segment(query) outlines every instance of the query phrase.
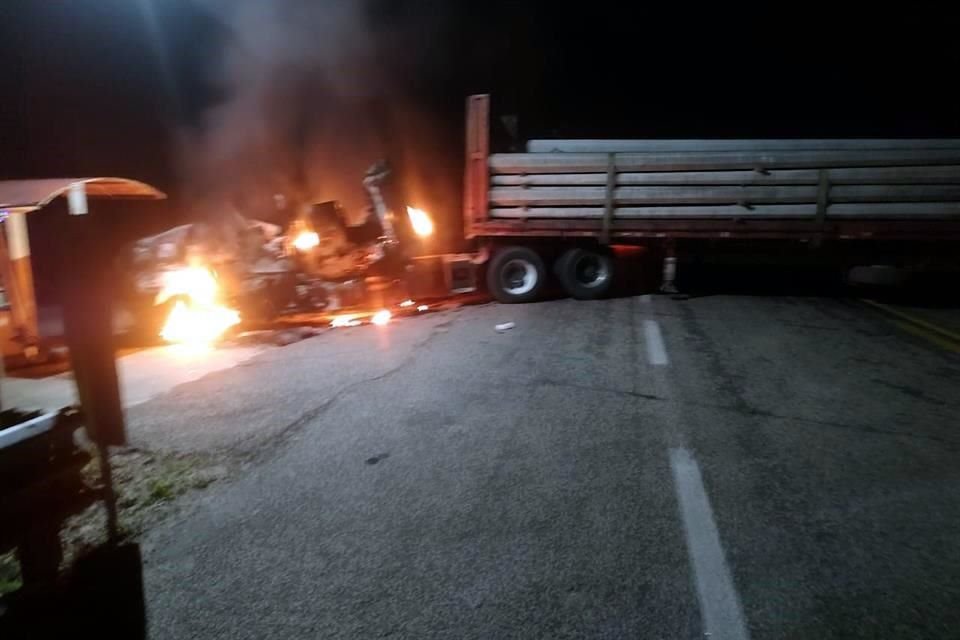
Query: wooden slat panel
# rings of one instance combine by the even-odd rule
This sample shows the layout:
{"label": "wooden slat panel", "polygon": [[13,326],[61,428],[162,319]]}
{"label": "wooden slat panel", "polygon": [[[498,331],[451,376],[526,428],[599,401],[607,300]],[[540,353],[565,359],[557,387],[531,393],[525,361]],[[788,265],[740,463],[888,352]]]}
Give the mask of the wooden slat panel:
{"label": "wooden slat panel", "polygon": [[[686,207],[619,207],[615,209],[614,219],[645,218],[731,218],[744,217],[767,218],[812,218],[816,210],[815,204],[800,204],[796,205],[761,205],[749,209],[734,205],[692,206]],[[499,219],[603,219],[604,207],[500,207],[491,209],[491,217]]]}
{"label": "wooden slat panel", "polygon": [[[785,170],[766,174],[754,171],[673,172],[629,173],[620,173],[617,178],[618,185],[623,186],[717,185],[815,185],[817,181],[817,170]],[[494,186],[599,186],[606,183],[606,173],[586,173],[577,174],[495,175],[491,181]]]}
{"label": "wooden slat panel", "polygon": [[650,153],[684,151],[775,151],[790,150],[796,151],[839,150],[870,150],[937,149],[960,149],[960,139],[735,139],[729,140],[647,139],[643,140],[532,140],[527,143],[527,150],[531,153]]}
{"label": "wooden slat panel", "polygon": [[[617,205],[640,204],[650,205],[663,204],[734,204],[744,201],[757,204],[768,203],[790,203],[815,202],[817,190],[815,186],[791,186],[787,187],[620,187],[614,190],[614,201]],[[533,187],[529,188],[502,187],[491,189],[490,202],[496,206],[556,206],[601,205],[605,201],[606,189],[602,187]]]}
{"label": "wooden slat panel", "polygon": [[829,194],[830,201],[836,203],[878,202],[938,202],[943,201],[950,202],[960,200],[960,186],[948,185],[838,185],[831,187]]}
{"label": "wooden slat panel", "polygon": [[870,184],[960,184],[960,166],[931,166],[929,167],[884,167],[864,168],[830,169],[827,177],[832,185]]}
{"label": "wooden slat panel", "polygon": [[[863,151],[816,151],[759,153],[741,152],[619,154],[616,159],[618,172],[749,170],[762,169],[793,169],[816,168],[960,165],[960,150],[945,150]],[[492,154],[488,164],[493,173],[510,174],[597,173],[606,171],[607,158],[605,154],[546,153],[542,154]]]}
{"label": "wooden slat panel", "polygon": [[[674,207],[620,207],[615,210],[615,219],[675,219],[749,218],[764,219],[815,218],[816,204],[762,205],[749,208],[733,205]],[[960,217],[960,203],[876,203],[872,204],[832,204],[827,207],[827,218],[857,218],[900,219],[919,218],[928,219]],[[603,206],[591,207],[504,207],[491,209],[491,218],[520,220],[533,219],[601,220],[603,216]]]}
{"label": "wooden slat panel", "polygon": [[[827,213],[828,218],[909,218],[923,218],[927,219],[940,217],[948,219],[960,216],[960,202],[924,202],[920,203],[833,203],[828,206]],[[831,200],[833,197],[833,191],[831,191]]]}
{"label": "wooden slat panel", "polygon": [[[818,171],[814,169],[781,170],[766,172],[744,171],[666,172],[634,173],[620,173],[617,180],[618,186],[743,185],[772,186],[777,185],[818,185]],[[828,170],[828,178],[833,185],[860,184],[960,184],[960,166],[927,167],[886,167],[839,169]],[[495,186],[600,186],[606,184],[607,173],[572,174],[494,175],[491,182]]]}
{"label": "wooden slat panel", "polygon": [[[700,204],[783,204],[817,202],[818,188],[813,186],[749,187],[704,187],[619,187],[614,190],[614,201],[617,205]],[[841,203],[870,202],[931,202],[960,200],[960,186],[944,185],[867,185],[834,186],[830,193],[830,201]],[[498,187],[490,191],[490,202],[495,206],[587,206],[604,204],[608,192],[602,187]]]}
{"label": "wooden slat panel", "polygon": [[[612,221],[612,238],[699,238],[720,239],[739,238],[796,239],[800,238],[851,239],[882,239],[939,241],[960,239],[960,220],[922,220],[872,219],[828,221],[822,229],[808,220],[742,219],[733,224],[727,219],[621,219]],[[600,231],[601,219],[580,219],[571,220],[549,219],[514,220],[496,219],[477,226],[477,236],[580,237],[594,237]]]}

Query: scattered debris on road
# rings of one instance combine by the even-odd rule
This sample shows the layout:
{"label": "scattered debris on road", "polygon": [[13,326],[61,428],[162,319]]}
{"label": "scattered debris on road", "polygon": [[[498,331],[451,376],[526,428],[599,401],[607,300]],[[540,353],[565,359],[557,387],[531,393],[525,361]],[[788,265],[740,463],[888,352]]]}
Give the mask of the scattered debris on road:
{"label": "scattered debris on road", "polygon": [[377,464],[381,461],[384,460],[391,455],[388,453],[382,453],[371,457],[365,460],[365,464],[369,465],[373,465]]}
{"label": "scattered debris on road", "polygon": [[284,347],[318,335],[323,332],[320,328],[309,326],[292,326],[280,328],[246,331],[230,338],[225,344],[229,346],[238,345],[268,345]]}
{"label": "scattered debris on road", "polygon": [[315,336],[320,334],[320,330],[312,327],[296,327],[296,328],[274,331],[272,338],[273,344],[281,347],[290,345]]}
{"label": "scattered debris on road", "polygon": [[355,314],[349,314],[345,315],[337,316],[330,321],[330,326],[334,328],[343,327],[349,327],[360,326],[362,323]]}
{"label": "scattered debris on road", "polygon": [[506,331],[511,330],[515,327],[515,323],[511,322],[507,322],[505,323],[498,324],[495,326],[495,330],[500,333],[502,333]]}

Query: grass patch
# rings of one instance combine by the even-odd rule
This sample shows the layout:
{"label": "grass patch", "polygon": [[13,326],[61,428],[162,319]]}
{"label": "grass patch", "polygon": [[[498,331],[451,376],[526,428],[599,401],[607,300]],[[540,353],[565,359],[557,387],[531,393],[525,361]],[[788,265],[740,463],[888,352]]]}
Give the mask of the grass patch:
{"label": "grass patch", "polygon": [[[114,488],[117,501],[119,534],[122,540],[133,540],[154,523],[158,522],[178,508],[177,498],[192,491],[206,488],[229,475],[234,468],[228,460],[216,455],[155,452],[130,447],[111,451],[110,459]],[[101,500],[63,521],[59,534],[64,555],[61,570],[70,567],[77,558],[107,543],[106,511]],[[20,566],[14,553],[0,554],[0,596],[19,590],[22,586]],[[98,453],[90,447],[91,460],[82,471],[83,482],[90,488],[98,488],[101,482]]]}
{"label": "grass patch", "polygon": [[149,504],[166,501],[175,497],[177,493],[176,488],[169,482],[163,479],[159,479],[153,481],[150,485],[148,495]]}
{"label": "grass patch", "polygon": [[22,580],[20,572],[20,566],[13,551],[5,554],[0,555],[0,596],[19,590],[22,585]]}

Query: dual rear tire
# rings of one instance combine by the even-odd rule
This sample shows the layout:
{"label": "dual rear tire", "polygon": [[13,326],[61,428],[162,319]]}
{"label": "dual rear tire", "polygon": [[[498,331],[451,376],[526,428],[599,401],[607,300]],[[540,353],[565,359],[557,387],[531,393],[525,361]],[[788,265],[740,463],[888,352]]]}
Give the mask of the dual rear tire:
{"label": "dual rear tire", "polygon": [[[533,301],[541,297],[546,287],[548,276],[543,258],[535,251],[526,247],[506,247],[497,252],[488,266],[487,281],[489,291],[499,301],[505,303],[521,303]],[[604,251],[579,248],[571,248],[563,253],[554,263],[554,271],[565,292],[572,297],[584,300],[600,298],[607,294],[612,286],[614,267],[612,257]]]}
{"label": "dual rear tire", "polygon": [[608,293],[613,283],[614,265],[612,257],[606,252],[591,249],[573,248],[568,250],[556,261],[554,269],[557,277],[567,294],[576,299],[583,300],[591,300],[601,298]]}
{"label": "dual rear tire", "polygon": [[504,248],[497,252],[489,264],[487,274],[488,291],[501,303],[522,303],[534,301],[540,297],[546,285],[547,275],[543,260],[538,253],[529,248],[516,246]]}

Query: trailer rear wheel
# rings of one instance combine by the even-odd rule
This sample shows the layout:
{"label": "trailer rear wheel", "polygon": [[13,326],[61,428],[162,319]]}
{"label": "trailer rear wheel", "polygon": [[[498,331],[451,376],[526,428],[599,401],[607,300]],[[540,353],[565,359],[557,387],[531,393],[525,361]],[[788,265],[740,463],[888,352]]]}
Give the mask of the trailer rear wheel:
{"label": "trailer rear wheel", "polygon": [[490,263],[487,275],[487,282],[489,290],[496,299],[503,303],[520,303],[533,301],[539,297],[544,287],[546,279],[546,271],[543,261],[535,251],[525,247],[509,247],[498,251]]}
{"label": "trailer rear wheel", "polygon": [[555,266],[557,276],[566,292],[572,297],[582,300],[590,300],[600,298],[608,293],[613,283],[614,265],[612,257],[608,253],[578,248],[573,248],[564,253],[558,260]]}

